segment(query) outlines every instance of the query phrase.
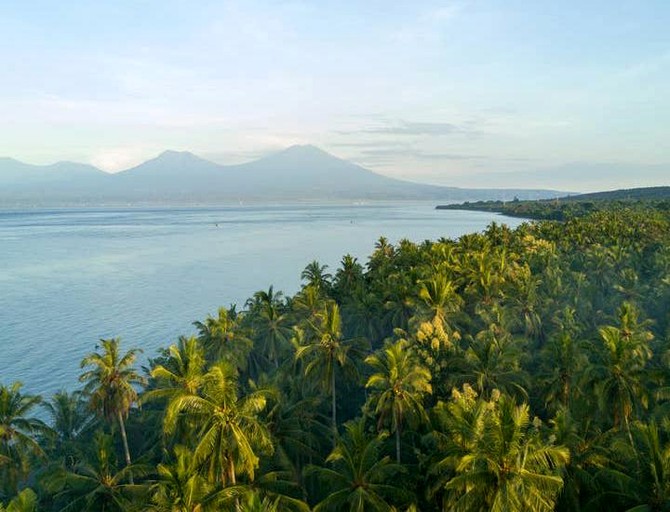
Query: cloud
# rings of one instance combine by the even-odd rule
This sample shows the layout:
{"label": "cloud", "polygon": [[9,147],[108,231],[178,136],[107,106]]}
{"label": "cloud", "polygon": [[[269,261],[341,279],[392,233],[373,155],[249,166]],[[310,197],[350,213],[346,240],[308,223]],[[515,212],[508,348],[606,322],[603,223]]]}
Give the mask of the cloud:
{"label": "cloud", "polygon": [[94,154],[90,159],[90,163],[98,168],[112,173],[128,169],[138,165],[156,153],[156,149],[141,145],[136,146],[125,146],[109,148],[100,151]]}
{"label": "cloud", "polygon": [[395,29],[391,35],[391,40],[402,45],[418,46],[439,43],[444,36],[445,27],[461,14],[467,6],[465,2],[451,2],[451,3],[427,10]]}
{"label": "cloud", "polygon": [[466,161],[482,163],[485,162],[531,162],[535,159],[520,157],[493,156],[482,154],[458,153],[423,150],[405,146],[371,147],[358,151],[357,155],[360,160],[381,162],[385,161],[392,162],[402,158],[414,160],[430,161],[434,162],[445,161]]}
{"label": "cloud", "polygon": [[269,149],[263,149],[243,151],[213,152],[206,152],[202,153],[202,157],[208,160],[224,165],[233,165],[256,160],[267,156],[280,150],[274,147]]}
{"label": "cloud", "polygon": [[466,154],[444,153],[424,151],[400,147],[398,148],[378,148],[361,150],[359,154],[364,156],[379,157],[407,157],[416,159],[431,160],[471,160],[486,159],[487,157],[480,155],[472,154]]}
{"label": "cloud", "polygon": [[463,131],[460,127],[454,124],[441,122],[437,123],[433,122],[412,122],[402,121],[394,126],[375,128],[364,130],[368,133],[375,133],[399,135],[449,135],[454,133],[458,133]]}
{"label": "cloud", "polygon": [[447,122],[415,122],[403,120],[398,121],[381,126],[377,126],[355,130],[337,132],[344,135],[363,134],[376,134],[406,136],[441,136],[459,134],[471,134],[476,132],[463,126]]}

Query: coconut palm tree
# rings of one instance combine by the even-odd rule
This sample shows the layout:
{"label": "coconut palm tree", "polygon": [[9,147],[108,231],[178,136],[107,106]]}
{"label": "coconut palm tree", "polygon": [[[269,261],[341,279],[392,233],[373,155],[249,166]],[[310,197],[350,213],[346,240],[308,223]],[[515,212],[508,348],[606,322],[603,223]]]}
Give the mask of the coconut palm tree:
{"label": "coconut palm tree", "polygon": [[44,457],[44,452],[38,441],[38,435],[46,433],[48,429],[41,420],[29,416],[34,408],[41,404],[41,396],[21,394],[22,383],[16,382],[10,386],[0,385],[0,491],[4,491],[11,495],[16,493],[19,482],[27,477],[30,470],[31,458],[36,457],[40,458]]}
{"label": "coconut palm tree", "polygon": [[403,504],[411,499],[411,495],[403,491],[396,485],[391,484],[393,477],[405,471],[403,467],[393,462],[389,456],[381,454],[386,433],[371,437],[366,431],[364,418],[345,424],[345,432],[326,460],[330,467],[310,467],[309,472],[315,474],[320,478],[329,494],[314,507],[314,512],[341,511],[363,512],[368,511],[383,512],[391,512],[393,504]]}
{"label": "coconut palm tree", "polygon": [[292,311],[296,320],[303,322],[317,315],[323,308],[325,303],[325,299],[318,287],[308,286],[303,287],[301,291],[297,293],[291,303]]}
{"label": "coconut palm tree", "polygon": [[617,482],[617,486],[610,491],[598,496],[596,503],[606,506],[610,498],[614,497],[619,501],[625,503],[629,512],[650,512],[670,510],[670,444],[655,423],[646,424],[638,422],[631,426],[634,444],[631,448],[625,441],[620,446],[614,445],[614,453],[621,458],[621,470],[609,468],[601,473],[609,480]]}
{"label": "coconut palm tree", "polygon": [[570,408],[570,403],[578,390],[578,381],[588,363],[587,352],[587,343],[576,339],[580,332],[579,328],[576,323],[576,310],[571,307],[565,307],[554,319],[557,328],[555,332],[549,337],[540,354],[543,360],[543,368],[535,377],[542,382],[545,404],[553,410],[560,408]]}
{"label": "coconut palm tree", "polygon": [[563,484],[560,474],[561,469],[569,460],[569,452],[565,447],[554,446],[542,438],[538,429],[531,424],[528,404],[516,405],[512,399],[496,392],[490,401],[479,399],[474,391],[466,385],[462,392],[454,390],[452,402],[436,409],[438,422],[445,430],[436,436],[442,441],[441,449],[446,456],[433,465],[433,472],[445,475],[437,487],[444,490],[444,510],[471,512],[483,510],[518,512],[528,511],[549,512],[553,510]]}
{"label": "coconut palm tree", "polygon": [[[146,385],[146,379],[137,372],[133,366],[140,349],[131,349],[123,355],[120,350],[120,342],[118,338],[101,340],[101,353],[95,352],[88,355],[81,361],[81,369],[91,367],[80,376],[79,380],[85,384],[84,392],[89,398],[90,407],[108,422],[117,421],[122,439],[126,465],[131,466],[131,457],[126,433],[125,422],[132,406],[138,399],[137,387]],[[131,473],[129,482],[133,482]]]}
{"label": "coconut palm tree", "polygon": [[524,354],[523,347],[501,324],[493,323],[473,336],[469,336],[469,345],[464,354],[464,366],[460,377],[463,382],[470,382],[474,384],[478,393],[487,397],[496,389],[518,396],[525,399],[527,395],[526,387],[527,378],[520,364]]}
{"label": "coconut palm tree", "polygon": [[216,362],[223,359],[230,362],[241,370],[245,370],[247,366],[248,356],[253,344],[242,326],[242,316],[236,312],[235,306],[228,309],[219,307],[217,317],[208,316],[204,323],[198,321],[194,323],[199,333],[199,339],[204,347],[208,362]]}
{"label": "coconut palm tree", "polygon": [[38,500],[37,496],[33,490],[29,488],[24,489],[8,503],[6,509],[1,502],[0,505],[0,512],[37,512],[38,508]]}
{"label": "coconut palm tree", "polygon": [[48,489],[55,493],[56,502],[64,505],[59,511],[64,512],[94,511],[106,512],[121,512],[146,510],[145,501],[148,488],[143,485],[136,485],[131,482],[131,471],[141,475],[148,469],[140,466],[126,466],[120,470],[117,466],[111,436],[98,432],[94,442],[94,456],[92,462],[82,461],[70,470],[61,468],[49,477],[46,485]]}
{"label": "coconut palm tree", "polygon": [[340,267],[336,272],[333,282],[333,288],[336,296],[340,301],[351,294],[363,285],[364,281],[364,277],[363,268],[356,258],[347,253],[341,260]]}
{"label": "coconut palm tree", "polygon": [[[149,510],[157,512],[203,512],[208,509],[208,500],[212,503],[212,492],[213,486],[198,472],[192,452],[184,446],[178,445],[174,447],[174,458],[172,462],[157,464],[157,478],[150,491],[152,496]],[[214,503],[211,504],[210,510],[214,510]]]}
{"label": "coconut palm tree", "polygon": [[331,416],[333,436],[333,444],[337,436],[337,406],[336,389],[337,373],[343,371],[357,375],[356,360],[361,358],[364,350],[362,339],[354,339],[346,340],[342,338],[341,321],[338,304],[329,301],[321,313],[309,321],[307,330],[303,340],[295,342],[296,346],[295,361],[304,361],[304,375],[309,378],[315,378],[319,386],[331,396]]}
{"label": "coconut palm tree", "polygon": [[[197,393],[202,385],[206,369],[205,352],[198,338],[192,337],[187,338],[182,336],[176,345],[171,345],[164,353],[163,357],[152,361],[151,379],[148,390],[144,392],[140,398],[142,404],[163,400],[159,407],[162,413],[178,397]],[[187,443],[195,426],[185,417],[178,422],[177,433],[171,438],[174,443]],[[162,414],[164,421],[166,415]]]}
{"label": "coconut palm tree", "polygon": [[429,319],[437,318],[446,324],[448,315],[459,310],[463,301],[456,291],[455,284],[444,275],[438,274],[429,279],[422,282],[419,292],[419,297],[423,302],[425,312],[423,316],[424,321]]}
{"label": "coconut palm tree", "polygon": [[596,348],[595,360],[586,370],[585,379],[592,384],[599,408],[605,417],[611,416],[614,429],[624,429],[633,445],[630,424],[636,413],[648,406],[648,395],[646,383],[646,367],[653,354],[647,342],[634,337],[628,337],[619,327],[606,326],[599,329],[600,343]]}
{"label": "coconut palm tree", "polygon": [[65,467],[71,467],[81,459],[82,447],[79,441],[96,426],[96,419],[89,406],[88,400],[81,391],[75,391],[71,393],[61,391],[54,394],[51,399],[41,404],[48,414],[50,421],[50,434],[47,438],[54,443],[50,448],[49,456],[52,460],[59,459]]}
{"label": "coconut palm tree", "polygon": [[268,400],[267,423],[275,449],[273,465],[291,473],[291,479],[301,485],[305,463],[320,459],[321,440],[329,434],[329,419],[320,412],[323,399],[318,392],[310,386],[306,386],[300,377],[283,373],[276,376],[274,383],[264,386],[271,392],[267,393]]}
{"label": "coconut palm tree", "polygon": [[384,318],[386,325],[392,328],[400,328],[405,330],[408,328],[410,319],[416,314],[416,295],[413,290],[414,284],[409,282],[400,275],[394,275],[390,278],[388,299],[384,304],[384,308],[387,312]]}
{"label": "coconut palm tree", "polygon": [[406,340],[400,339],[395,343],[387,346],[379,353],[370,355],[365,359],[365,363],[371,366],[376,373],[370,376],[365,386],[374,392],[369,399],[378,418],[378,429],[388,421],[390,425],[390,431],[395,433],[396,453],[396,462],[401,463],[401,430],[404,422],[414,423],[414,418],[427,421],[427,416],[423,407],[422,400],[425,395],[432,393],[431,376],[429,370],[420,365],[414,354],[410,349]]}
{"label": "coconut palm tree", "polygon": [[263,356],[267,358],[274,367],[278,368],[280,360],[290,346],[290,340],[292,333],[288,320],[288,316],[283,310],[282,296],[281,292],[274,293],[272,285],[267,292],[257,292],[254,296],[253,308],[251,312],[254,337],[257,342],[256,350],[260,351]]}
{"label": "coconut palm tree", "polygon": [[194,337],[188,337],[181,336],[176,345],[171,345],[165,352],[165,357],[160,359],[161,364],[156,364],[151,371],[151,376],[154,381],[154,388],[147,391],[143,394],[142,401],[147,401],[159,398],[166,398],[170,400],[180,394],[195,394],[202,383],[206,364],[204,350],[198,339]]}
{"label": "coconut palm tree", "polygon": [[94,419],[88,406],[88,401],[81,391],[76,391],[69,393],[66,391],[59,391],[53,395],[51,399],[41,403],[49,415],[51,420],[51,428],[56,435],[59,443],[72,443],[87,429],[91,427]]}
{"label": "coconut palm tree", "polygon": [[311,286],[323,292],[327,292],[331,285],[332,275],[326,271],[329,267],[326,265],[321,265],[318,261],[314,260],[307,265],[301,274],[301,279],[305,281],[307,286]]}
{"label": "coconut palm tree", "polygon": [[272,446],[269,433],[259,416],[266,405],[266,399],[261,392],[249,394],[243,398],[239,397],[236,369],[229,362],[221,361],[210,368],[204,378],[202,387],[197,394],[186,394],[175,397],[166,411],[165,430],[168,435],[173,433],[178,420],[183,415],[192,418],[199,426],[195,442],[194,461],[205,470],[210,482],[219,481],[223,486],[237,484],[237,474],[243,474],[252,480],[259,463],[259,452],[272,453]]}

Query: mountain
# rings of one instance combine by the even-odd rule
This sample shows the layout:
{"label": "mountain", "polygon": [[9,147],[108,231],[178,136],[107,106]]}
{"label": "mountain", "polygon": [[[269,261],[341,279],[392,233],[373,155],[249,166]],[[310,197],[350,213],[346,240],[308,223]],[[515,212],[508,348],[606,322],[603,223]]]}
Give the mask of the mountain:
{"label": "mountain", "polygon": [[225,166],[203,159],[189,152],[165,151],[156,157],[130,169],[114,174],[109,174],[87,165],[64,162],[48,166],[33,166],[10,159],[0,159],[0,206],[32,204],[48,205],[81,204],[213,204],[244,201],[400,200],[430,200],[453,201],[492,199],[510,200],[516,197],[523,199],[554,198],[562,193],[546,190],[467,189],[428,185],[394,179],[377,174],[353,163],[338,158],[316,147],[308,145],[291,147],[272,155],[244,164]]}
{"label": "mountain", "polygon": [[0,158],[0,206],[33,205],[86,204],[96,204],[104,200],[104,192],[106,185],[111,179],[110,175],[91,165],[72,162],[60,162],[49,165],[30,165],[11,158]]}
{"label": "mountain", "polygon": [[449,191],[453,194],[457,189],[420,184],[393,179],[377,174],[357,165],[334,156],[316,147],[308,146],[293,146],[276,154],[251,162],[227,168],[235,174],[231,179],[231,187],[247,197],[257,197],[268,194],[275,197],[289,199],[319,197],[329,199],[412,199],[442,197]]}
{"label": "mountain", "polygon": [[128,170],[116,174],[117,179],[140,183],[145,180],[166,179],[185,182],[190,179],[207,178],[221,172],[223,167],[217,164],[201,158],[189,152],[167,150],[156,157]]}
{"label": "mountain", "polygon": [[0,186],[5,187],[20,187],[39,184],[52,184],[64,182],[71,180],[92,180],[101,179],[109,175],[108,174],[90,165],[83,164],[72,162],[60,162],[49,165],[30,165],[11,158],[0,158]]}

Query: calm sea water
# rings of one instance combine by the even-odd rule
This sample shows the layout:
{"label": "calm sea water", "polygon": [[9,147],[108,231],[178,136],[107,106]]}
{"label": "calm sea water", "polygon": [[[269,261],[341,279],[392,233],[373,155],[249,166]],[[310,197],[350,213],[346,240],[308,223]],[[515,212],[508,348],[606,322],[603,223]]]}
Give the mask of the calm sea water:
{"label": "calm sea water", "polygon": [[522,221],[479,212],[434,210],[434,204],[376,204],[357,206],[299,206],[162,209],[95,209],[0,211],[0,382],[7,384],[20,379],[28,392],[48,394],[62,388],[75,389],[81,357],[93,350],[98,339],[120,335],[126,348],[141,347],[147,356],[155,355],[157,348],[170,345],[179,335],[195,332],[191,322],[215,313],[219,305],[241,304],[256,291],[272,285],[290,295],[300,287],[300,272],[313,258],[335,270],[343,254],[350,253],[364,263],[382,234],[394,242],[404,237],[414,241],[458,236],[484,229],[492,220],[516,226]]}

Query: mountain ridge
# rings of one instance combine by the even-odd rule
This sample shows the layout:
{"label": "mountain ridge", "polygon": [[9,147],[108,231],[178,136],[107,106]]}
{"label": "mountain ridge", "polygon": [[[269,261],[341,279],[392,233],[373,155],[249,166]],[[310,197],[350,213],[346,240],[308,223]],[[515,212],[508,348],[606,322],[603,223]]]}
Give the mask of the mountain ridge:
{"label": "mountain ridge", "polygon": [[428,200],[510,199],[517,197],[530,199],[558,197],[562,192],[540,189],[473,189],[431,185],[390,178],[338,157],[312,145],[294,145],[276,153],[245,163],[233,165],[222,165],[203,158],[189,151],[165,150],[153,158],[117,173],[107,173],[92,165],[73,162],[61,162],[44,166],[31,165],[9,158],[0,158],[0,206],[11,204],[163,204],[212,204],[243,201],[409,200]]}

